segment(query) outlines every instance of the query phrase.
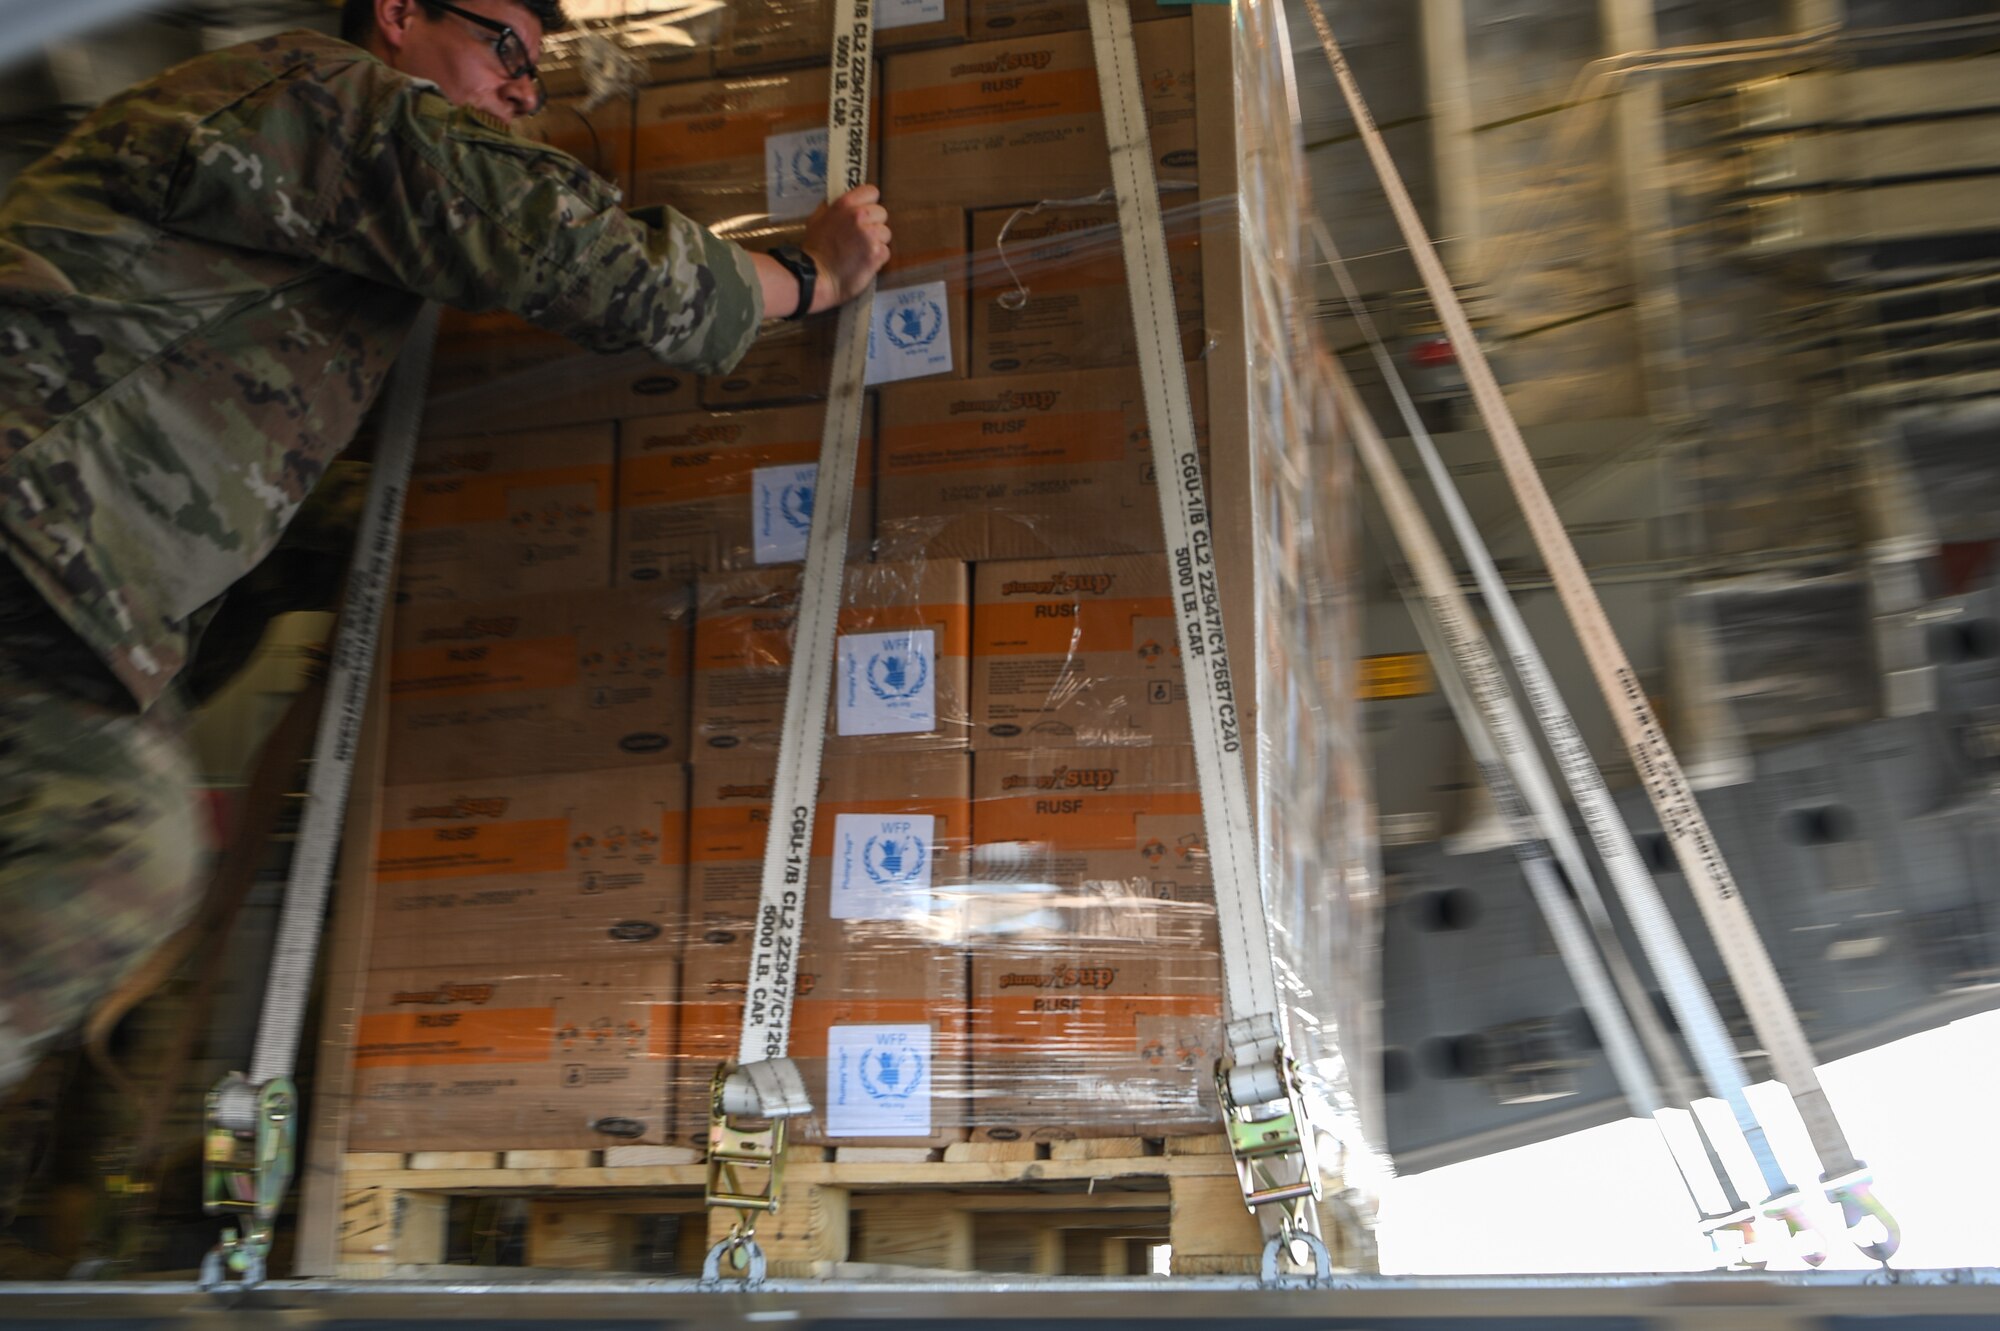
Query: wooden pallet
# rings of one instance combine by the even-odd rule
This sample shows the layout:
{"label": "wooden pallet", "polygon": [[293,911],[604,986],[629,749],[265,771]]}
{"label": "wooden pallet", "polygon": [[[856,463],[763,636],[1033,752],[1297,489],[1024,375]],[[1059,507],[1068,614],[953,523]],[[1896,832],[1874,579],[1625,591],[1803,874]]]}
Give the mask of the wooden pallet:
{"label": "wooden pallet", "polygon": [[[1243,1206],[1221,1136],[1164,1141],[1133,1138],[1042,1144],[962,1143],[914,1160],[909,1152],[794,1148],[789,1158],[781,1210],[758,1227],[773,1277],[964,1273],[1145,1275],[1157,1245],[1169,1245],[1175,1274],[1240,1274],[1257,1270],[1263,1237]],[[538,1269],[694,1276],[709,1245],[728,1234],[735,1212],[704,1213],[705,1170],[693,1151],[670,1147],[624,1147],[611,1150],[352,1154],[345,1157],[338,1275],[351,1278],[436,1275],[448,1272],[455,1216],[462,1252],[469,1208],[508,1197],[525,1209],[524,1265]]]}

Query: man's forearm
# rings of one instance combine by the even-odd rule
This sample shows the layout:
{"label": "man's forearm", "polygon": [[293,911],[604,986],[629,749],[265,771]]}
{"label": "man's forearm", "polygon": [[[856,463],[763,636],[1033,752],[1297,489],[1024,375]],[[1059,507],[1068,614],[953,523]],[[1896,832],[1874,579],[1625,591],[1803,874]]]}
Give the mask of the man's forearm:
{"label": "man's forearm", "polygon": [[[789,270],[767,253],[752,253],[752,257],[761,284],[766,318],[787,318],[797,309],[799,298],[799,282]],[[815,262],[818,268],[811,313],[820,313],[832,308],[840,302],[841,294],[837,289],[837,280],[815,256]]]}

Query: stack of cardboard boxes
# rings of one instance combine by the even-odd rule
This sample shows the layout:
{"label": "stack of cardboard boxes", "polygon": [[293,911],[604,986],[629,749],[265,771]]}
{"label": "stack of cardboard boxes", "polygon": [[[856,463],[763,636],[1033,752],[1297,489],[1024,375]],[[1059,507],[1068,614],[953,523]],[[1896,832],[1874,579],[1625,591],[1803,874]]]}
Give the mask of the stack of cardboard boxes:
{"label": "stack of cardboard boxes", "polygon": [[[793,1048],[816,1100],[804,1140],[861,1146],[1211,1131],[1221,986],[1180,659],[1084,7],[1064,0],[903,0],[882,7],[876,170],[896,234],[870,334],[870,384],[814,843]],[[357,1033],[354,1147],[412,1150],[704,1143],[709,1077],[736,1047],[832,346],[832,319],[776,326],[731,374],[696,380],[628,357],[582,359],[507,315],[449,321],[405,529],[376,863],[370,983]],[[712,46],[654,51],[651,87],[598,106],[561,98],[529,129],[627,185],[634,203],[668,205],[756,249],[795,240],[824,191],[828,2],[759,0],[731,7]],[[1183,352],[1205,348],[1194,197],[1193,66],[1188,22],[1142,8],[1138,40],[1170,223]]]}

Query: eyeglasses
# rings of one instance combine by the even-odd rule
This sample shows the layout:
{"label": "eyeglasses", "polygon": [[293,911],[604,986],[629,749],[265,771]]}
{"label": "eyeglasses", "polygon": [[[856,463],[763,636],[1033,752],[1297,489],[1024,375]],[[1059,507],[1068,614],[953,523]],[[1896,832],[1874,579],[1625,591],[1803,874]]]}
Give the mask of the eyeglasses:
{"label": "eyeglasses", "polygon": [[427,6],[449,12],[493,33],[492,45],[495,56],[509,79],[528,78],[533,84],[536,98],[529,114],[539,113],[546,101],[546,90],[541,82],[535,64],[529,56],[524,42],[515,29],[508,25],[442,0],[428,0]]}

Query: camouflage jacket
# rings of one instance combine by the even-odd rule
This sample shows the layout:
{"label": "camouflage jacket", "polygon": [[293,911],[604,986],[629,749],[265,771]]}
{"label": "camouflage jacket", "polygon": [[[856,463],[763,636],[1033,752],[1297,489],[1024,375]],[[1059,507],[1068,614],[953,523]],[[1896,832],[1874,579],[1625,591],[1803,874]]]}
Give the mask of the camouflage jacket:
{"label": "camouflage jacket", "polygon": [[703,372],[732,368],[756,335],[762,298],[748,254],[675,213],[652,229],[619,210],[616,191],[562,152],[517,138],[351,45],[309,32],[294,32],[198,57],[106,103],[0,199],[0,536],[11,559],[145,706],[157,698],[187,661],[190,620],[262,559],[373,400],[424,297],[472,311],[506,308],[599,352],[647,348],[667,363]]}

